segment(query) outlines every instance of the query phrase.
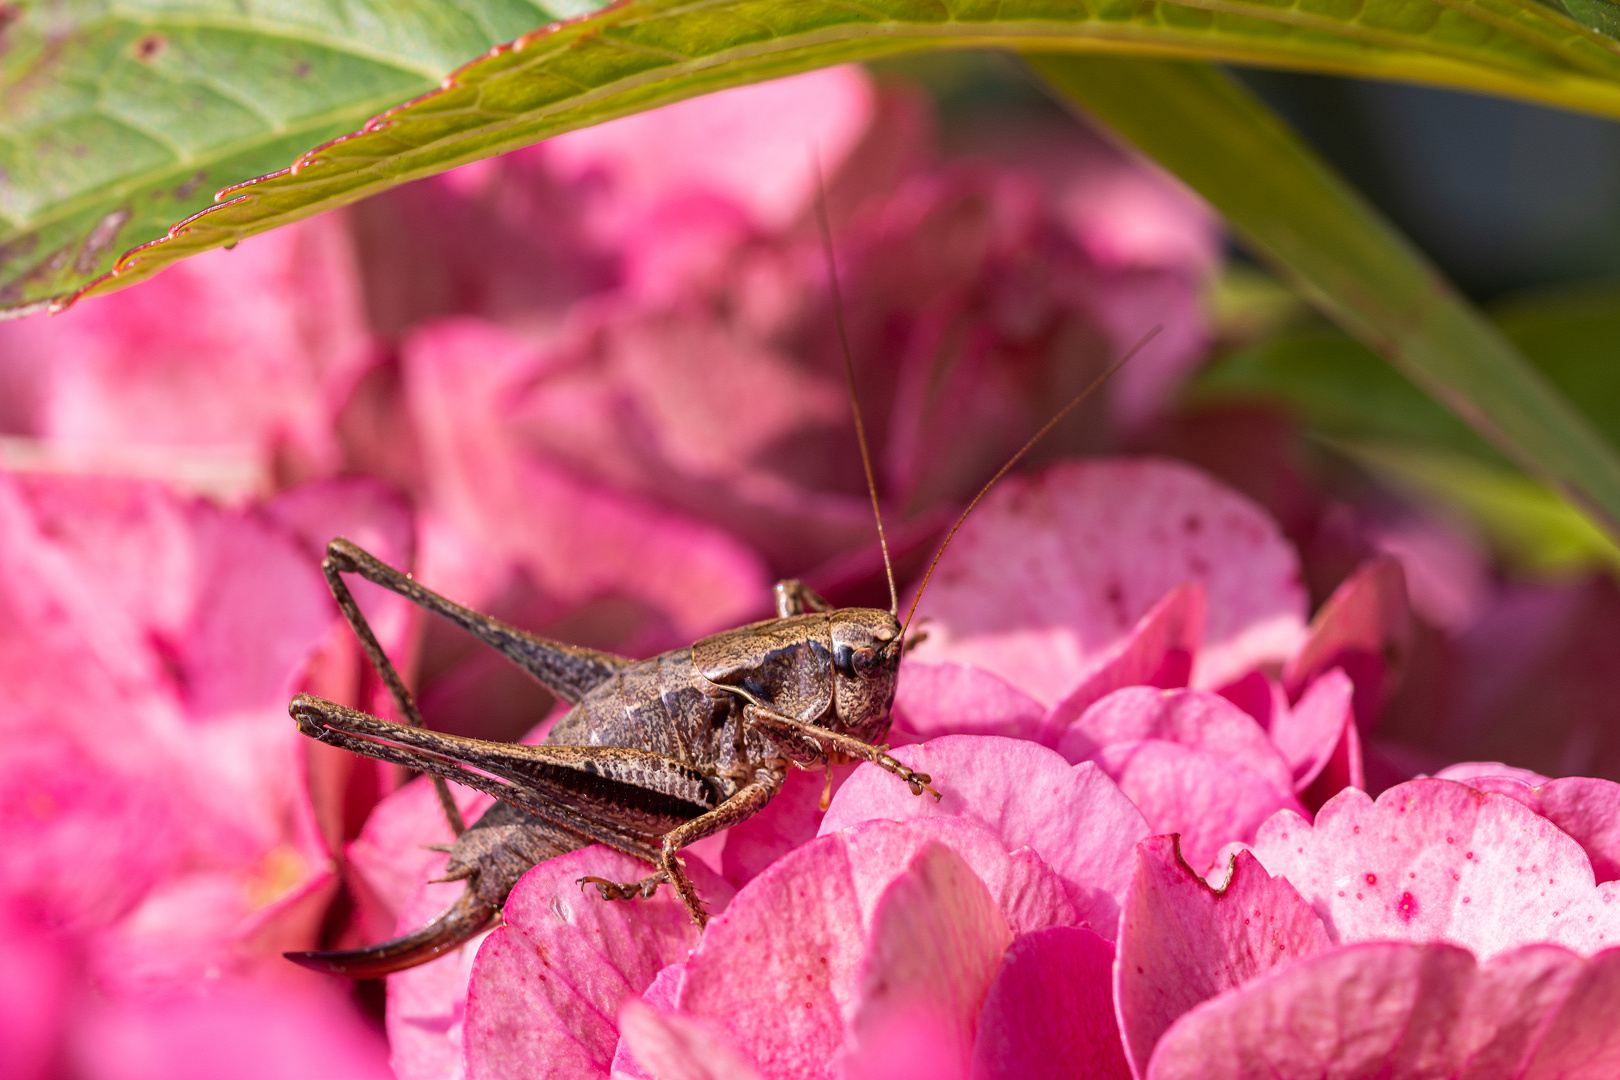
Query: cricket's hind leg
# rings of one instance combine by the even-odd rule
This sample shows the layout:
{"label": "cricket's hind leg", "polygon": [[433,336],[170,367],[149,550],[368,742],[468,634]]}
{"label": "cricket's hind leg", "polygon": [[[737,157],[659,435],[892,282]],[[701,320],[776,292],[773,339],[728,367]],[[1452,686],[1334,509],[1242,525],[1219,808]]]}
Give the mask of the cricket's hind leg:
{"label": "cricket's hind leg", "polygon": [[454,842],[442,880],[466,880],[466,890],[450,908],[417,931],[368,947],[349,950],[292,952],[283,954],[290,960],[312,970],[356,978],[376,978],[425,963],[451,951],[494,924],[514,884],[534,865],[590,843],[507,803],[497,802]]}
{"label": "cricket's hind leg", "polygon": [[[402,719],[412,727],[424,728],[423,719],[405,683],[381,647],[341,575],[352,572],[457,625],[487,643],[571,704],[632,661],[615,655],[554,642],[531,635],[450,600],[421,586],[409,575],[396,570],[341,536],[329,542],[321,568],[336,602],[388,690]],[[436,775],[431,778],[440,803],[453,831],[459,835],[466,826],[443,778]]]}
{"label": "cricket's hind leg", "polygon": [[492,925],[499,911],[480,899],[470,885],[456,903],[435,919],[415,932],[368,947],[348,950],[285,952],[284,958],[310,970],[359,979],[381,977],[428,962],[458,947]]}
{"label": "cricket's hind leg", "polygon": [[[372,563],[392,574],[397,573],[355,545],[340,538],[329,543],[322,570],[335,601],[359,641],[368,659],[384,683],[402,719],[412,727],[425,728],[424,721],[408,688],[378,641],[368,622],[342,577],[342,572],[360,572],[361,565],[369,568]],[[442,810],[453,832],[459,837],[467,827],[443,777],[435,775],[430,778]],[[365,574],[369,581],[373,575]]]}
{"label": "cricket's hind leg", "polygon": [[[618,655],[541,638],[456,603],[420,585],[412,577],[394,569],[342,537],[329,542],[323,570],[341,606],[347,593],[339,575],[352,572],[405,598],[484,641],[569,703],[577,703],[592,689],[635,661]],[[369,632],[355,627],[369,655],[380,668],[387,663]],[[350,624],[365,622],[356,609]],[[389,685],[404,687],[396,673]]]}

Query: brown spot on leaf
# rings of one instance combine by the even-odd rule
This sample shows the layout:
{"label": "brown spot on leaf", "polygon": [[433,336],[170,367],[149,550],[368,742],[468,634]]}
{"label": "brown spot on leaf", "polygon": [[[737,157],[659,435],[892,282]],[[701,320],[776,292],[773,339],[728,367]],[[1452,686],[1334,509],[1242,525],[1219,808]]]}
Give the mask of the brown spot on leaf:
{"label": "brown spot on leaf", "polygon": [[10,261],[31,255],[37,246],[38,238],[38,233],[29,233],[6,243],[0,246],[0,268],[4,267]]}
{"label": "brown spot on leaf", "polygon": [[150,32],[138,38],[133,45],[132,54],[139,61],[145,63],[151,62],[159,57],[166,49],[168,44],[167,39],[162,33]]}
{"label": "brown spot on leaf", "polygon": [[91,231],[83,243],[74,261],[74,269],[81,274],[89,273],[95,268],[101,257],[114,243],[119,232],[132,216],[128,208],[120,208],[105,215]]}
{"label": "brown spot on leaf", "polygon": [[184,201],[190,198],[203,183],[206,178],[206,171],[200,170],[173,189],[173,197],[178,201]]}

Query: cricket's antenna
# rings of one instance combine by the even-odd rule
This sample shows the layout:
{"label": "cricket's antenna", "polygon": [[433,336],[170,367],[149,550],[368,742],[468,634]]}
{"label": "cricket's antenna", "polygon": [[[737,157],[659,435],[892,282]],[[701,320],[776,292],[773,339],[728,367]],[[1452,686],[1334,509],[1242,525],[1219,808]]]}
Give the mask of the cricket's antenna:
{"label": "cricket's antenna", "polygon": [[968,517],[993,487],[1015,465],[1055,426],[1117,372],[1158,334],[1163,328],[1162,324],[1153,327],[1119,359],[1052,417],[1018,450],[978,492],[948,532],[931,562],[913,599],[904,622],[900,640],[903,642],[922,595],[946,549]]}
{"label": "cricket's antenna", "polygon": [[817,184],[816,214],[822,235],[837,330],[842,352],[848,390],[865,477],[875,517],[891,600],[891,614],[898,616],[898,595],[887,543],[863,420],[857,394],[853,361],[846,328],[830,224],[826,204],[826,192],[818,155],[813,155]]}

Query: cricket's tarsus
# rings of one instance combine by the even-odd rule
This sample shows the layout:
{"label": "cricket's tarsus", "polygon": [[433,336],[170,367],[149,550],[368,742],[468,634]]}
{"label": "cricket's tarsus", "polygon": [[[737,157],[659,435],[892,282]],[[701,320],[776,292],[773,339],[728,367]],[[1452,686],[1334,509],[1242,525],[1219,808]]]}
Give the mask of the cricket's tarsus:
{"label": "cricket's tarsus", "polygon": [[[435,959],[493,925],[518,878],[539,862],[598,842],[650,865],[655,872],[632,883],[584,877],[608,901],[647,897],[668,883],[699,927],[709,917],[679,855],[682,848],[752,817],[780,790],[789,768],[826,769],[838,761],[866,760],[893,774],[916,795],[940,796],[931,776],[913,771],[888,753],[884,741],[908,628],[923,590],[950,540],[985,494],[1039,439],[1157,333],[1157,327],[1047,424],[981,490],[941,544],[902,625],[845,333],[823,197],[818,202],[856,426],[890,586],[891,609],[835,608],[800,581],[782,581],[774,589],[778,618],[711,635],[689,647],[640,661],[539,638],[442,597],[345,539],[331,541],[323,567],[332,592],[407,723],[394,723],[306,694],[294,698],[289,709],[304,734],[323,742],[430,774],[455,837],[442,880],[465,880],[465,892],[447,911],[417,931],[364,949],[286,953],[304,967],[357,978],[379,976]],[[356,573],[474,634],[573,705],[538,746],[469,739],[431,731],[341,578]],[[464,824],[445,784],[448,778],[499,799],[470,827]]]}

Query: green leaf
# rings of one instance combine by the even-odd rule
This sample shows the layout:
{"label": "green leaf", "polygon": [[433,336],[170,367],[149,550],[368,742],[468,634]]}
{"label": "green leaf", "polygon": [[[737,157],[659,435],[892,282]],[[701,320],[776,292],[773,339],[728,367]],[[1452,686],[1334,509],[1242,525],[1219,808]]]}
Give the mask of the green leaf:
{"label": "green leaf", "polygon": [[1474,521],[1498,551],[1513,565],[1537,574],[1561,574],[1596,566],[1620,573],[1620,549],[1612,538],[1566,500],[1515,470],[1493,466],[1469,456],[1403,446],[1335,441],[1329,443],[1394,486],[1420,499],[1444,505]]}
{"label": "green leaf", "polygon": [[1460,297],[1425,258],[1261,103],[1224,73],[1204,65],[1048,55],[1032,61],[1059,93],[1095,114],[1178,175],[1220,210],[1251,247],[1332,320],[1376,351],[1520,467],[1581,506],[1613,534],[1620,519],[1620,457],[1538,371],[1528,365],[1506,337]]}
{"label": "green leaf", "polygon": [[310,0],[258,7],[219,0],[148,0],[138,3],[30,7],[0,45],[0,93],[8,101],[0,128],[0,307],[55,302],[137,281],[176,260],[427,175],[564,131],[712,90],[848,60],[940,47],[1036,47],[1099,53],[1193,57],[1430,82],[1620,116],[1620,52],[1608,37],[1532,0],[955,0],[625,0],[592,16],[534,31],[464,66],[439,89],[380,115],[354,135],[304,153],[291,167],[224,194],[226,200],[159,241],[112,261],[111,252],[163,236],[158,223],[198,207],[199,193],[288,160],[290,147],[318,142],[385,104],[429,87],[459,58],[475,56],[499,36],[544,20],[543,8],[516,0]]}
{"label": "green leaf", "polygon": [[1288,335],[1230,353],[1200,373],[1184,395],[1190,404],[1255,400],[1281,406],[1301,420],[1312,433],[1340,441],[1388,443],[1467,455],[1483,463],[1507,467],[1507,460],[1475,432],[1364,345],[1336,331]]}
{"label": "green leaf", "polygon": [[[1567,500],[1517,470],[1485,442],[1366,347],[1337,331],[1287,334],[1229,353],[1199,373],[1185,395],[1190,404],[1257,400],[1289,410],[1313,438],[1356,461],[1393,486],[1425,501],[1438,502],[1475,520],[1508,560],[1535,573],[1560,572],[1594,564],[1620,571],[1620,549]],[[1512,301],[1493,310],[1493,320],[1613,446],[1620,446],[1620,287],[1584,287]]]}
{"label": "green leaf", "polygon": [[[1507,463],[1493,447],[1363,344],[1338,331],[1325,329],[1277,334],[1257,344],[1233,350],[1199,373],[1185,394],[1191,403],[1256,399],[1285,406],[1315,430],[1341,440],[1400,443],[1466,454],[1488,463]],[[1490,310],[1491,320],[1611,446],[1620,450],[1620,285],[1584,285],[1513,299]]]}
{"label": "green leaf", "polygon": [[312,146],[344,134],[381,109],[433,89],[458,63],[572,9],[519,0],[313,0],[278,4],[213,0],[154,0],[116,4],[82,2],[0,8],[0,309],[26,310],[70,293],[110,270],[121,250],[165,235],[175,221],[210,206],[215,190],[282,168]]}

